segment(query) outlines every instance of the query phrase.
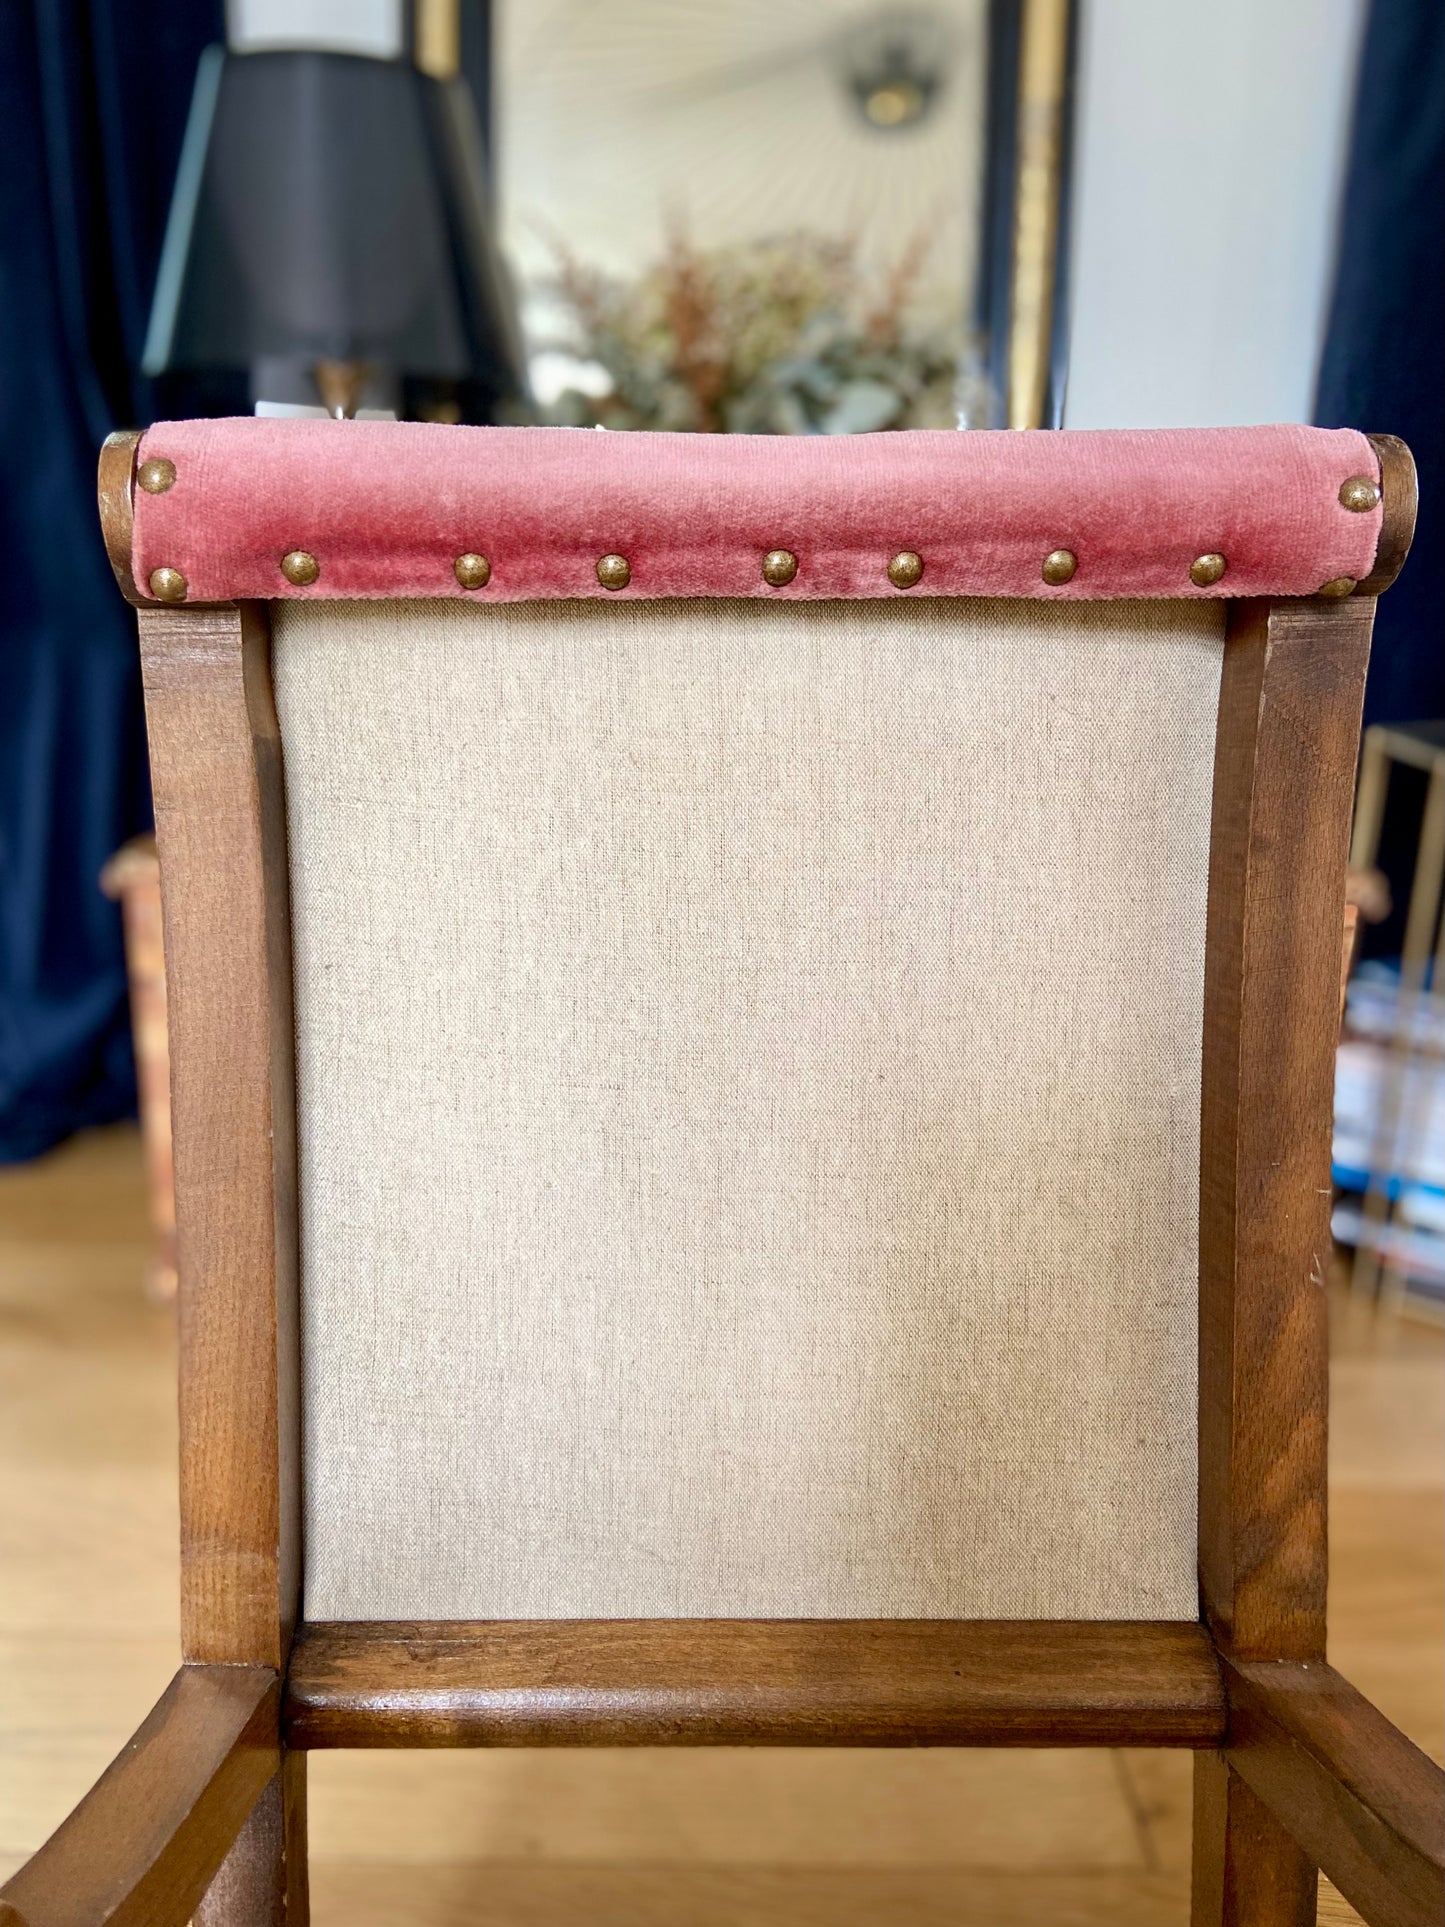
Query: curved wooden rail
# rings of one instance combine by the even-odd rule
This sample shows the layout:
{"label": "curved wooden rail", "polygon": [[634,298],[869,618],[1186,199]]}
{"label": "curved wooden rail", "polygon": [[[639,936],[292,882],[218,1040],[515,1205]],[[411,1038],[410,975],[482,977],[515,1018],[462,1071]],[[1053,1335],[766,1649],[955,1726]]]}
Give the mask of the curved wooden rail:
{"label": "curved wooden rail", "polygon": [[95,1785],[45,1844],[0,1890],[0,1927],[186,1927],[259,1796],[278,1772],[279,1679],[265,1667],[183,1666],[143,1724]]}
{"label": "curved wooden rail", "polygon": [[1396,436],[1372,434],[1368,437],[1380,462],[1383,518],[1374,565],[1369,575],[1356,586],[1356,595],[1378,595],[1392,584],[1406,561],[1414,536],[1418,503],[1417,469],[1408,446]]}
{"label": "curved wooden rail", "polygon": [[1236,1662],[1223,1661],[1230,1713],[1225,1759],[1372,1927],[1438,1927],[1445,1916],[1445,1774],[1328,1664]]}

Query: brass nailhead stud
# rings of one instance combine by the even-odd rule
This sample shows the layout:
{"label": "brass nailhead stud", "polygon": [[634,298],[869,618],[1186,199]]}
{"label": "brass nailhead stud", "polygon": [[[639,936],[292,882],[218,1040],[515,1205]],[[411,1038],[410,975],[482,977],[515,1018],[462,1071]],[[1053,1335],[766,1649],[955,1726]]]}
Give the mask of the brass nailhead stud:
{"label": "brass nailhead stud", "polygon": [[1063,547],[1050,552],[1045,558],[1041,570],[1042,580],[1051,586],[1061,586],[1072,579],[1077,569],[1077,558],[1073,552]]}
{"label": "brass nailhead stud", "polygon": [[624,589],[630,582],[630,565],[625,557],[615,554],[608,554],[600,558],[596,566],[597,579],[604,588],[614,591]]}
{"label": "brass nailhead stud", "polygon": [[318,579],[320,572],[319,564],[315,556],[306,551],[296,550],[287,553],[280,562],[281,572],[290,583],[299,587],[309,586]]}
{"label": "brass nailhead stud", "polygon": [[1350,595],[1356,587],[1356,579],[1348,576],[1341,576],[1325,582],[1316,592],[1318,596],[1329,598],[1340,598]]}
{"label": "brass nailhead stud", "polygon": [[458,556],[453,565],[455,578],[464,589],[472,590],[485,587],[491,577],[491,564],[485,556],[472,552],[468,552]]}
{"label": "brass nailhead stud", "polygon": [[1356,476],[1348,479],[1341,485],[1338,499],[1343,507],[1353,512],[1365,512],[1375,509],[1381,498],[1380,488],[1370,477]]}
{"label": "brass nailhead stud", "polygon": [[142,463],[137,473],[137,481],[142,490],[153,495],[161,494],[169,490],[175,482],[177,473],[174,463],[167,458],[153,457]]}
{"label": "brass nailhead stud", "polygon": [[1226,558],[1220,554],[1211,552],[1197,557],[1189,566],[1189,576],[1194,585],[1202,588],[1211,586],[1219,581],[1224,575],[1227,567]]}
{"label": "brass nailhead stud", "polygon": [[763,560],[762,571],[765,582],[774,587],[785,586],[795,578],[798,570],[798,563],[795,555],[783,548],[768,553]]}
{"label": "brass nailhead stud", "polygon": [[156,599],[164,602],[177,603],[185,600],[188,588],[187,580],[182,573],[170,567],[162,566],[151,572],[149,579],[150,594]]}
{"label": "brass nailhead stud", "polygon": [[922,559],[916,552],[903,551],[894,555],[887,566],[887,574],[891,583],[898,589],[908,589],[917,584],[923,576],[924,566]]}

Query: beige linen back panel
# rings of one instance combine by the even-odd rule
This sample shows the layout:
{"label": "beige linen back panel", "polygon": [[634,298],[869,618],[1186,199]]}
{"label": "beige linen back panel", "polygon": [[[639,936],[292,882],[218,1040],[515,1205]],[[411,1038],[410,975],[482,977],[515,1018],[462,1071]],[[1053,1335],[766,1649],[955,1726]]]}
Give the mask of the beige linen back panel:
{"label": "beige linen back panel", "polygon": [[1198,1129],[1208,827],[1224,612],[1217,602],[1085,605],[902,599],[879,602],[281,603],[274,608],[276,689],[286,758],[298,1023],[305,1448],[305,1609],[311,1619],[671,1616],[1194,1618]]}

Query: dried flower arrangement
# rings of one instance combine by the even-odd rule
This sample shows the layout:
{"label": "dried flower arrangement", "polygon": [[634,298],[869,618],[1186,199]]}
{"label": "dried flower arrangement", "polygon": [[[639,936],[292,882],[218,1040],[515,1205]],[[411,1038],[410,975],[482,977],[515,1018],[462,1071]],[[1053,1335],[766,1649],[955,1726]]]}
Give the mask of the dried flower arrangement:
{"label": "dried flower arrangement", "polygon": [[559,271],[549,290],[566,315],[569,336],[546,346],[604,369],[612,388],[601,396],[568,387],[544,412],[553,423],[635,429],[802,434],[970,425],[985,414],[981,378],[965,375],[964,343],[915,317],[915,296],[926,249],[920,242],[906,247],[884,279],[865,278],[851,246],[802,233],[713,250],[700,250],[675,226],[661,260],[634,283],[607,276],[558,247]]}

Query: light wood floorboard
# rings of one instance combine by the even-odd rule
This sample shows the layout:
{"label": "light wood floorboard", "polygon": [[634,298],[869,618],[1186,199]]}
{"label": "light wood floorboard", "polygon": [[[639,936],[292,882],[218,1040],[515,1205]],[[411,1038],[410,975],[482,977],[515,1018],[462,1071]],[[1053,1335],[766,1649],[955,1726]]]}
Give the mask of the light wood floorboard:
{"label": "light wood floorboard", "polygon": [[[730,1751],[317,1755],[310,1759],[315,1927],[675,1927],[944,1927],[1136,1927],[1183,1927],[1187,1919],[1190,1757],[1162,1752],[859,1753]],[[88,1786],[165,1686],[176,1658],[174,1338],[170,1315],[146,1302],[142,1285],[148,1248],[138,1145],[131,1130],[93,1133],[32,1166],[0,1172],[0,1878],[21,1862]],[[1437,1758],[1445,1741],[1441,1505],[1445,1482],[1445,1339],[1403,1324],[1388,1334],[1346,1316],[1337,1321],[1332,1449],[1332,1660]],[[1322,1895],[1322,1922],[1353,1919],[1336,1895]]]}

